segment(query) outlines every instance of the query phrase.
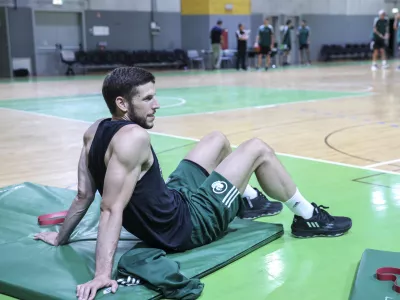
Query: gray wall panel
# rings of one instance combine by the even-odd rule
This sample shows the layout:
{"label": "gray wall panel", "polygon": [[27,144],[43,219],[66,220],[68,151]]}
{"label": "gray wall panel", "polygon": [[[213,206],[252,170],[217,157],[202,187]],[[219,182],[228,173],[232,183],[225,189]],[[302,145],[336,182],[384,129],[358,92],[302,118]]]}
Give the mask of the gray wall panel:
{"label": "gray wall panel", "polygon": [[161,28],[160,34],[153,37],[154,45],[154,50],[165,50],[163,49],[170,50],[180,48],[182,47],[181,26],[181,18],[180,13],[156,12],[154,14],[154,18],[157,23]]}
{"label": "gray wall panel", "polygon": [[334,44],[357,43],[369,43],[370,41],[374,17],[373,15],[367,16],[357,16],[335,15],[303,15],[304,19],[306,19],[311,31],[311,56],[312,60],[316,60],[319,56],[320,49],[323,44]]}
{"label": "gray wall panel", "polygon": [[211,49],[210,38],[210,17],[207,15],[182,15],[181,18],[182,47],[182,48],[186,50],[193,49],[201,50],[203,49],[207,50]]}
{"label": "gray wall panel", "polygon": [[[107,42],[107,48],[110,50],[141,50],[150,49],[151,45],[150,28],[151,12],[130,12],[108,11],[100,11],[100,18],[97,11],[85,11],[87,46],[87,50],[95,49],[98,42]],[[93,36],[90,30],[94,26],[108,26],[110,30],[110,36]]]}
{"label": "gray wall panel", "polygon": [[21,7],[16,10],[8,7],[8,15],[9,29],[11,49],[11,57],[18,58],[30,58],[31,60],[32,71],[34,75],[36,71],[35,66],[35,60],[34,37],[32,15],[32,9],[28,7]]}
{"label": "gray wall panel", "polygon": [[10,64],[11,64],[9,55],[8,34],[6,10],[5,8],[0,8],[0,78],[7,78],[11,76],[10,71]]}

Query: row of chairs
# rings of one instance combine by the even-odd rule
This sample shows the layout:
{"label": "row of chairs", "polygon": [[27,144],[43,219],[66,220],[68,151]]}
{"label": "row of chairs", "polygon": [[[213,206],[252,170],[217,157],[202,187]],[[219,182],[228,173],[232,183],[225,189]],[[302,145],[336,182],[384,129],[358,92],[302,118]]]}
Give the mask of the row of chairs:
{"label": "row of chairs", "polygon": [[132,51],[118,50],[114,51],[110,50],[96,50],[86,51],[80,50],[75,52],[68,50],[61,50],[60,54],[62,62],[67,65],[66,75],[75,75],[74,68],[84,69],[84,71],[96,69],[110,69],[122,66],[154,67],[159,68],[174,68],[178,69],[187,67],[189,60],[186,52],[181,49],[176,49],[172,51],[162,50],[155,50],[151,51],[147,50]]}
{"label": "row of chairs", "polygon": [[354,60],[358,60],[369,59],[372,54],[371,47],[371,43],[361,43],[359,44],[348,44],[342,45],[338,44],[324,45],[321,47],[320,54],[320,61],[345,60],[351,59]]}

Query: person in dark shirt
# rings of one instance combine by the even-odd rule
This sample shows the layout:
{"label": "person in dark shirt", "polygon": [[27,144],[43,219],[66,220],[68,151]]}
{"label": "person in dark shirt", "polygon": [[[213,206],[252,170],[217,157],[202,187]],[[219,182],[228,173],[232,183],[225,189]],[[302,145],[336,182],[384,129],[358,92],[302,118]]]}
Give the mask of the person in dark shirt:
{"label": "person in dark shirt", "polygon": [[239,28],[236,32],[237,44],[237,64],[236,66],[237,70],[240,70],[240,66],[243,70],[247,70],[246,62],[247,48],[247,43],[249,35],[249,32],[245,30],[244,26],[243,24],[239,24]]}
{"label": "person in dark shirt", "polygon": [[376,62],[380,53],[382,62],[382,68],[387,68],[388,66],[386,59],[386,41],[389,37],[389,21],[386,17],[386,14],[384,10],[379,11],[379,17],[375,18],[373,28],[373,50],[372,65],[371,70],[374,71],[378,69],[378,66]]}
{"label": "person in dark shirt", "polygon": [[223,41],[222,39],[222,35],[223,31],[222,27],[223,21],[219,20],[216,25],[211,29],[210,36],[212,48],[213,58],[212,64],[213,62],[213,68],[218,69],[220,68],[221,60],[221,49]]}
{"label": "person in dark shirt", "polygon": [[[186,156],[165,182],[158,161],[151,144],[150,135],[147,130],[153,127],[159,104],[156,97],[155,78],[149,71],[135,67],[119,67],[108,74],[104,80],[102,92],[112,118],[97,120],[85,133],[83,139],[84,144],[79,162],[77,195],[70,207],[64,222],[59,232],[42,232],[33,237],[55,246],[66,244],[71,233],[84,216],[98,191],[102,197],[96,252],[96,267],[93,280],[77,286],[76,296],[81,300],[94,299],[97,290],[108,286],[115,293],[119,285],[111,278],[113,261],[122,226],[139,238],[146,244],[169,252],[184,251],[205,245],[220,239],[226,234],[229,224],[237,217],[252,217],[275,214],[281,211],[284,203],[294,214],[291,230],[296,237],[337,236],[346,233],[351,228],[351,219],[343,217],[332,217],[323,207],[309,202],[302,196],[297,187],[270,147],[259,139],[252,139],[245,142],[232,152],[230,143],[221,132],[213,132],[205,136]],[[254,172],[263,191],[280,202],[272,202],[247,184]],[[249,194],[256,193],[255,198]]]}
{"label": "person in dark shirt", "polygon": [[311,65],[310,50],[309,48],[310,44],[310,30],[309,26],[307,26],[306,20],[303,20],[301,25],[299,26],[297,34],[298,36],[299,45],[300,55],[301,64],[305,64],[306,59],[309,65],[310,63]]}
{"label": "person in dark shirt", "polygon": [[283,65],[285,66],[289,64],[289,58],[291,50],[292,44],[292,38],[291,33],[294,27],[291,20],[287,20],[286,22],[286,26],[284,26],[283,31],[283,38],[282,42],[283,48]]}

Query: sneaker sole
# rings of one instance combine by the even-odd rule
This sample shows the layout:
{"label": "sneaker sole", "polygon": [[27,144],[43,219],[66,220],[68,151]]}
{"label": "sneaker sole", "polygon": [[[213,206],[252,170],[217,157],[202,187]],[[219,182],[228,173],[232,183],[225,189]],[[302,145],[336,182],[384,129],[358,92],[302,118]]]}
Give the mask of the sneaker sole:
{"label": "sneaker sole", "polygon": [[248,219],[250,220],[266,216],[273,216],[278,214],[282,212],[280,211],[276,211],[278,212],[270,213],[266,213],[258,215],[253,216],[241,217],[241,219]]}
{"label": "sneaker sole", "polygon": [[297,238],[304,238],[323,237],[336,237],[344,235],[344,234],[350,230],[350,228],[343,231],[328,233],[321,233],[303,232],[292,232],[291,235]]}
{"label": "sneaker sole", "polygon": [[292,234],[293,237],[298,238],[303,238],[303,239],[319,237],[336,237],[341,236],[345,234],[345,232],[341,232],[343,233],[327,234],[313,234],[301,235],[297,235],[293,233]]}

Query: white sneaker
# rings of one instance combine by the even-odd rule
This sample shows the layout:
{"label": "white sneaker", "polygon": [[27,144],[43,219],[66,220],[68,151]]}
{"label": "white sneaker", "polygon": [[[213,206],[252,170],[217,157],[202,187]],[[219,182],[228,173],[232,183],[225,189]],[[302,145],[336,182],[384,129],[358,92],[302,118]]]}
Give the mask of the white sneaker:
{"label": "white sneaker", "polygon": [[379,68],[375,65],[372,65],[371,68],[372,71],[377,71],[378,69]]}

